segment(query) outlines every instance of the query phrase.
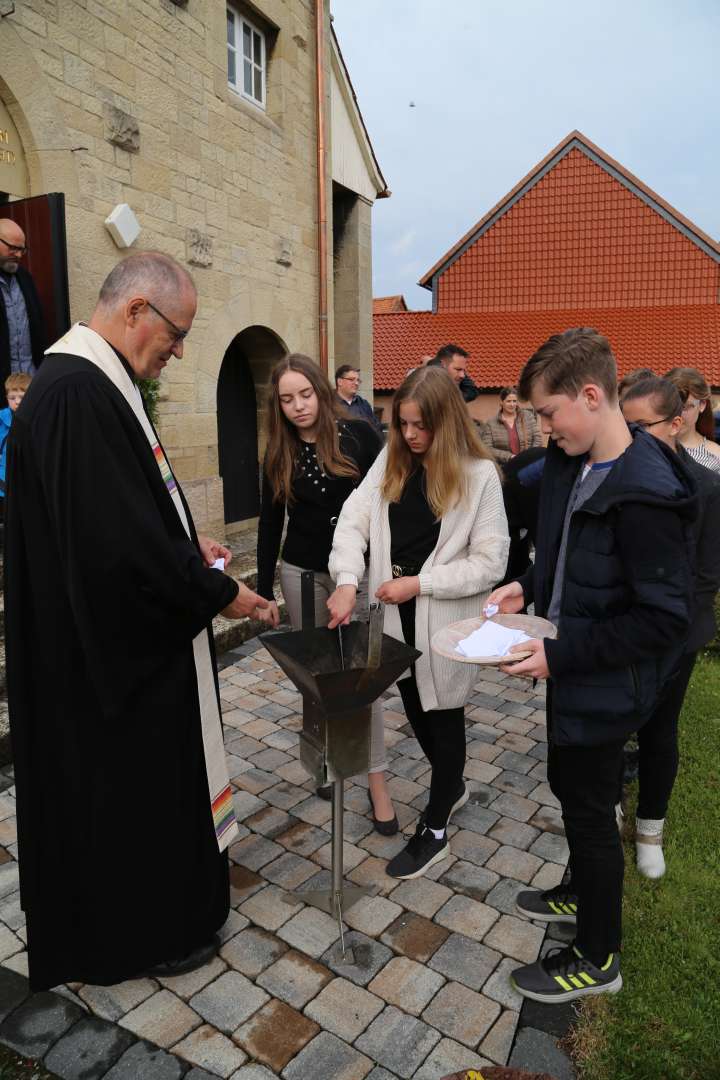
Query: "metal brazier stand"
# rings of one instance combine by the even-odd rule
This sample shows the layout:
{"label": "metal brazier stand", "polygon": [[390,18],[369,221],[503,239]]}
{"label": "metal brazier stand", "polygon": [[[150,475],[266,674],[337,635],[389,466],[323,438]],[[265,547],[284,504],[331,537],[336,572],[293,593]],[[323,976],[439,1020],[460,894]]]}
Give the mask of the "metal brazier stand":
{"label": "metal brazier stand", "polygon": [[303,700],[303,725],[300,737],[300,760],[316,785],[332,784],[332,863],[331,886],[330,890],[306,890],[301,893],[303,901],[327,912],[338,919],[342,941],[342,913],[369,891],[343,885],[343,837],[344,779],[369,771],[371,704],[422,654],[402,642],[383,634],[384,609],[382,604],[371,605],[368,622],[357,621],[333,631],[315,627],[314,608],[314,573],[305,571],[301,578],[302,630],[262,635],[263,644],[301,693]]}

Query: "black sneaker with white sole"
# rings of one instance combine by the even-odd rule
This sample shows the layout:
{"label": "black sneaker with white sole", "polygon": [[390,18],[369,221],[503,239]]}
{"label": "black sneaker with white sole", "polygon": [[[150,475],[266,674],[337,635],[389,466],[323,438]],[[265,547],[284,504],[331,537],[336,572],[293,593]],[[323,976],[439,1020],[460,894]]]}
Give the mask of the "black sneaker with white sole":
{"label": "black sneaker with white sole", "polygon": [[440,839],[436,838],[431,829],[427,828],[421,819],[414,835],[403,850],[387,863],[386,872],[389,876],[404,879],[412,879],[423,875],[431,866],[445,858],[449,851],[449,846],[446,831]]}
{"label": "black sneaker with white sole", "polygon": [[577,910],[577,895],[571,892],[565,885],[561,884],[553,888],[545,891],[533,890],[526,890],[519,892],[516,898],[516,907],[518,912],[530,919],[547,922],[576,922]]}
{"label": "black sneaker with white sole", "polygon": [[623,984],[620,972],[619,953],[612,953],[600,968],[587,959],[572,944],[550,950],[545,957],[532,964],[514,970],[509,978],[512,985],[523,997],[550,1004],[567,1002],[583,996],[618,992]]}

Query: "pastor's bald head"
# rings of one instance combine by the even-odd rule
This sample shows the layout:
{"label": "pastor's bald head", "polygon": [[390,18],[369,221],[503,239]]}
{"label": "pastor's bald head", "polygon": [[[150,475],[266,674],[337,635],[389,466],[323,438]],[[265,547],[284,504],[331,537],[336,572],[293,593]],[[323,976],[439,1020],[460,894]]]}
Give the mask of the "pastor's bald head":
{"label": "pastor's bald head", "polygon": [[130,255],[115,266],[101,286],[97,306],[106,313],[122,306],[135,296],[145,296],[158,306],[177,299],[180,294],[190,292],[194,295],[196,291],[192,277],[180,264],[170,257],[160,252],[148,251]]}
{"label": "pastor's bald head", "polygon": [[101,288],[97,305],[89,325],[124,355],[139,378],[157,378],[172,356],[182,358],[185,338],[190,331],[197,307],[196,289],[190,274],[172,258],[159,252],[142,252],[130,256],[118,264],[108,276]]}

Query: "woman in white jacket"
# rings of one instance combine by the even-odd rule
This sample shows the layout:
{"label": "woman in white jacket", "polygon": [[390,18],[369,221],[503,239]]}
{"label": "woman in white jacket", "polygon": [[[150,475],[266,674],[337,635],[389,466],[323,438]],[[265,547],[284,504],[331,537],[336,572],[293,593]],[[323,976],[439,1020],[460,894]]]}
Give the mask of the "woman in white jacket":
{"label": "woman in white jacket", "polygon": [[328,601],[331,628],[349,621],[355,602],[358,581],[364,573],[364,552],[370,544],[369,592],[387,605],[385,632],[423,651],[410,673],[398,682],[407,717],[432,769],[429,802],[408,845],[388,863],[387,873],[398,878],[416,878],[448,854],[447,827],[451,814],[468,800],[463,780],[465,749],[464,708],[478,675],[475,666],[457,663],[430,652],[429,642],[437,630],[453,622],[479,615],[488,593],[505,572],[509,541],[500,482],[495,464],[478,437],[456,385],[442,368],[424,367],[411,372],[395,395],[387,448],[381,452],[362,483],[345,501],[334,535],[328,570],[338,586]]}

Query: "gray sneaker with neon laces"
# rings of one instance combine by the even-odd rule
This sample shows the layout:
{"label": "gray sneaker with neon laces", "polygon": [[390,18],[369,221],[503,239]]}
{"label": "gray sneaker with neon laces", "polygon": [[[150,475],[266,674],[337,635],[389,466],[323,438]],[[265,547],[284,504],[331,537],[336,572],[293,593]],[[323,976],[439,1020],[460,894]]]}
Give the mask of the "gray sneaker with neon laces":
{"label": "gray sneaker with neon laces", "polygon": [[565,885],[561,884],[546,891],[528,890],[521,891],[516,898],[516,907],[518,912],[530,919],[548,922],[575,922],[577,911],[577,895],[571,892]]}
{"label": "gray sneaker with neon laces", "polygon": [[610,954],[606,962],[600,968],[584,957],[573,944],[549,950],[546,956],[532,964],[519,968],[512,972],[510,979],[512,986],[523,996],[539,1002],[552,1003],[567,1002],[583,996],[618,992],[623,986],[620,970],[619,953]]}

